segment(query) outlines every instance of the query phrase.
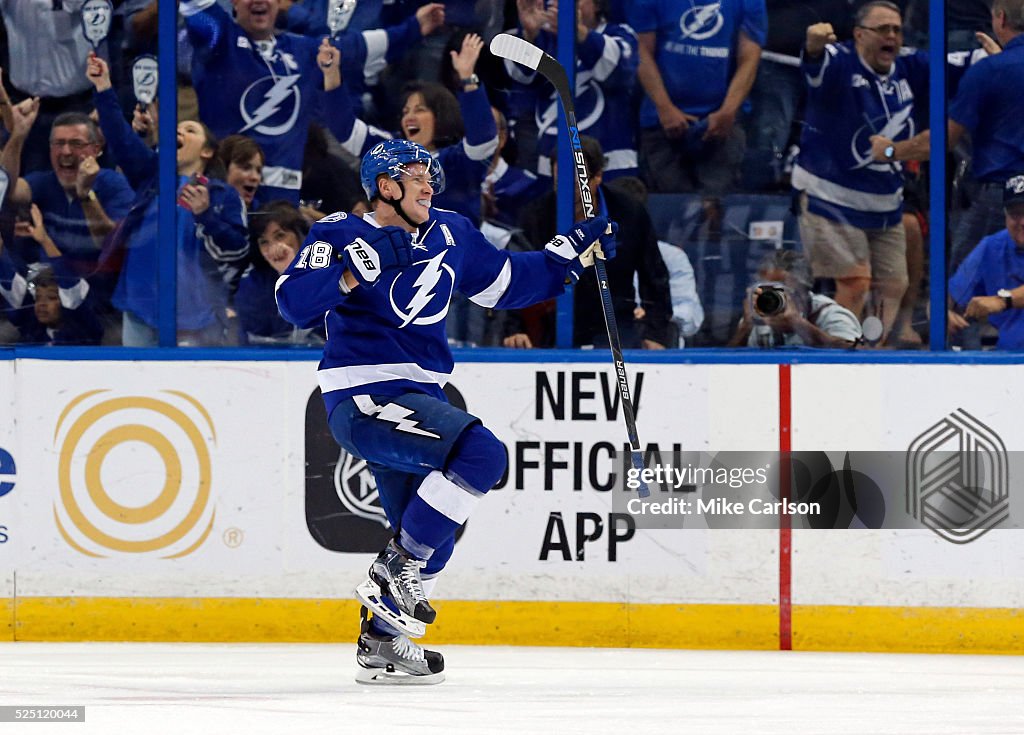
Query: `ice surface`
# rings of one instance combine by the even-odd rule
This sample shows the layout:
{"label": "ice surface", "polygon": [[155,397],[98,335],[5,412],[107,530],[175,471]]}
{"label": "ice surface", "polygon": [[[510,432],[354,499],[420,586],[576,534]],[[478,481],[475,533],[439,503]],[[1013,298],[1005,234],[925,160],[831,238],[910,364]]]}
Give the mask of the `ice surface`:
{"label": "ice surface", "polygon": [[0,733],[119,734],[124,733],[224,734],[471,733],[689,734],[910,733],[1024,733],[1024,657],[1000,656],[864,654],[439,646],[446,658],[449,680],[436,687],[370,687],[356,684],[353,645],[240,644],[20,643],[0,644],[0,705],[86,705],[86,723],[0,724]]}

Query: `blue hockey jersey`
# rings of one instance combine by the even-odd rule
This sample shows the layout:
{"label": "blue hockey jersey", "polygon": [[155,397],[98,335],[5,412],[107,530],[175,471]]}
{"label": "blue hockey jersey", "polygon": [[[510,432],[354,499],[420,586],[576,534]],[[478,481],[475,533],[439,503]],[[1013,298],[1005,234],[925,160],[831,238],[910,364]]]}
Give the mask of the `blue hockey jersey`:
{"label": "blue hockey jersey", "polygon": [[540,251],[515,254],[493,248],[469,219],[455,213],[434,208],[430,220],[419,228],[413,239],[413,265],[383,273],[374,288],[358,287],[344,296],[337,285],[347,267],[343,248],[357,237],[365,238],[379,226],[371,213],[360,217],[337,212],[315,223],[295,261],[276,283],[278,309],[289,322],[304,328],[325,323],[328,340],[317,372],[328,413],[345,397],[366,393],[394,396],[409,392],[425,393],[443,399],[442,386],[449,380],[454,364],[446,334],[445,322],[453,292],[458,291],[483,307],[519,308],[562,294],[571,266],[560,265]]}
{"label": "blue hockey jersey", "polygon": [[[577,49],[575,109],[579,131],[600,141],[605,157],[604,179],[637,175],[636,122],[633,99],[636,88],[639,59],[637,36],[628,25],[611,25],[603,23],[585,37]],[[512,79],[531,88],[537,99],[535,115],[538,129],[538,150],[540,155],[536,170],[541,176],[550,177],[562,118],[558,97],[549,83],[537,72],[505,59],[505,69]],[[542,30],[534,44],[553,56],[557,55],[557,40],[554,34]]]}
{"label": "blue hockey jersey", "polygon": [[[301,0],[293,3],[285,15],[284,24],[285,29],[294,33],[320,38],[330,33],[327,23],[327,19],[330,0]],[[382,0],[358,0],[354,9],[343,31],[359,32],[380,27],[381,21]]]}
{"label": "blue hockey jersey", "polygon": [[[266,157],[259,200],[285,199],[297,204],[301,186],[303,157],[309,123],[317,116],[323,88],[323,75],[316,62],[319,39],[284,32],[269,41],[255,41],[213,0],[183,0],[180,7],[193,48],[192,79],[197,94],[201,118],[219,138],[238,133],[251,137],[261,145]],[[418,25],[413,18],[411,23],[386,31],[379,30],[345,34],[342,55],[343,79],[361,79],[367,69],[382,67],[390,60],[388,50],[394,47],[401,51],[420,38]]]}
{"label": "blue hockey jersey", "polygon": [[925,53],[903,49],[888,75],[879,75],[859,58],[852,41],[840,44],[830,44],[820,59],[803,61],[802,66],[808,93],[804,128],[800,140],[800,154],[792,175],[792,185],[808,195],[808,209],[816,214],[866,229],[879,229],[897,225],[902,219],[903,174],[899,163],[873,161],[871,154],[870,136],[879,134],[895,141],[909,139],[917,132],[914,120],[914,102],[928,91],[928,59]]}

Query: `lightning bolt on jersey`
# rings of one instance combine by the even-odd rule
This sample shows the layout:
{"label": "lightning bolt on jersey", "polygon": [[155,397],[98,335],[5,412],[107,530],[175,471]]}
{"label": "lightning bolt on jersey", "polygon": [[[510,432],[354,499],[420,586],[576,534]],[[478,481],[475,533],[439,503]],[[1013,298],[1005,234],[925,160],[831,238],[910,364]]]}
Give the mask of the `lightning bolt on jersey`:
{"label": "lightning bolt on jersey", "polygon": [[327,339],[317,375],[328,413],[345,397],[362,394],[395,396],[410,392],[424,393],[443,399],[442,386],[448,381],[454,365],[446,334],[445,320],[454,291],[459,291],[475,303],[488,308],[521,308],[563,293],[568,267],[539,252],[511,253],[494,248],[467,217],[446,210],[432,209],[431,218],[414,234],[412,266],[383,273],[374,288],[358,287],[345,296],[339,291],[339,281],[348,266],[344,248],[358,237],[365,239],[379,226],[371,213],[361,217],[337,212],[315,223],[295,261],[277,282],[276,295],[279,311],[291,323],[304,328],[325,324]]}
{"label": "lightning bolt on jersey", "polygon": [[[734,59],[739,31],[763,48],[767,35],[767,16],[764,0],[719,0],[712,2],[697,2],[693,0],[633,0],[628,12],[630,26],[638,33],[654,32],[656,36],[655,57],[665,88],[674,105],[685,112],[702,117],[719,108],[725,98],[735,65]],[[645,128],[657,127],[659,122],[656,110],[649,97],[644,97],[640,113],[640,127]]]}
{"label": "lightning bolt on jersey", "polygon": [[897,141],[912,137],[917,132],[914,120],[914,98],[926,94],[928,81],[928,59],[926,54],[906,49],[901,52],[888,75],[879,75],[862,61],[851,42],[828,46],[820,59],[802,61],[802,68],[808,95],[799,158],[792,175],[792,186],[807,193],[809,211],[865,229],[878,229],[897,225],[902,219],[903,168],[897,163],[873,161],[871,154],[870,136],[878,134]]}
{"label": "lightning bolt on jersey", "polygon": [[[611,180],[620,176],[637,176],[636,124],[632,97],[636,88],[639,59],[637,36],[628,25],[601,24],[587,36],[577,49],[575,111],[580,132],[594,137],[600,142],[605,155],[604,179]],[[541,75],[509,60],[504,60],[505,69],[512,79],[530,87],[537,99],[535,115],[538,129],[538,147],[541,155],[537,170],[541,176],[550,177],[560,127],[561,113],[557,94]],[[537,37],[535,44],[553,56],[557,55],[555,34],[543,31]]]}
{"label": "lightning bolt on jersey", "polygon": [[[180,7],[193,48],[192,79],[197,94],[201,118],[219,138],[238,133],[251,137],[261,146],[266,157],[259,200],[285,199],[297,204],[302,181],[302,163],[309,124],[316,116],[323,87],[323,75],[316,62],[319,39],[283,33],[268,41],[255,41],[213,0],[183,0]],[[382,63],[388,44],[388,37],[383,30],[349,35],[342,56],[344,78],[360,78],[367,64]]]}

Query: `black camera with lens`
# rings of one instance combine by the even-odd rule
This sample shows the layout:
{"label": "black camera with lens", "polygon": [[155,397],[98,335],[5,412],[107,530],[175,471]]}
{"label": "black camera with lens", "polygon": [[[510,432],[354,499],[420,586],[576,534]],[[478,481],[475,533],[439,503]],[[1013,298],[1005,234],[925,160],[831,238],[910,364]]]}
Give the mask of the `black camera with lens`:
{"label": "black camera with lens", "polygon": [[751,294],[751,303],[754,313],[764,317],[771,317],[780,315],[787,309],[788,297],[786,286],[778,282],[761,282],[754,285]]}

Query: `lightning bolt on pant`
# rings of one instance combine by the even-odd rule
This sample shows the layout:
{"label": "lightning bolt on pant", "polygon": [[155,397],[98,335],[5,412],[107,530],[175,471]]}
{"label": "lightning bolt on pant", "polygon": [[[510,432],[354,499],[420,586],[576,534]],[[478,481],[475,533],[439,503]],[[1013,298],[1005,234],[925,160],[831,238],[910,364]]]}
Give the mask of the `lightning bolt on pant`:
{"label": "lightning bolt on pant", "polygon": [[346,450],[367,460],[376,480],[380,499],[390,524],[398,532],[400,542],[407,551],[428,562],[423,574],[433,576],[442,570],[453,550],[456,532],[464,523],[481,497],[501,479],[507,465],[506,451],[501,442],[472,415],[442,400],[425,394],[411,393],[397,397],[370,395],[355,396],[341,402],[331,414],[329,421],[333,435]]}

